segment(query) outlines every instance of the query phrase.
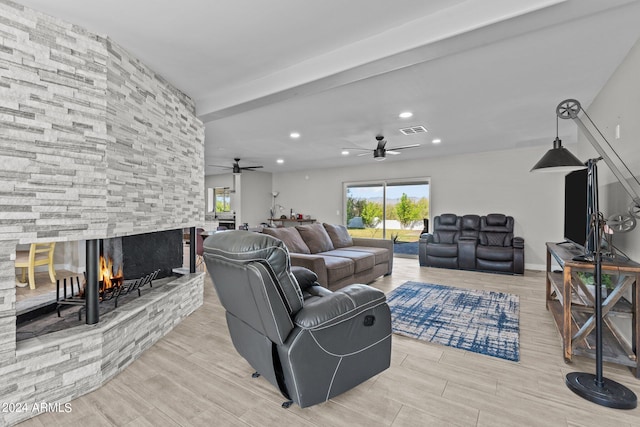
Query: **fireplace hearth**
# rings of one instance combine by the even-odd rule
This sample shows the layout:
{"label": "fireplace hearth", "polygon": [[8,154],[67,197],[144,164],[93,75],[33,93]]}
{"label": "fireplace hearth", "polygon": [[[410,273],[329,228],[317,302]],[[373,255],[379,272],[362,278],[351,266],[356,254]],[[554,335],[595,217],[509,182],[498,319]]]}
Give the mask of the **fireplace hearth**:
{"label": "fireplace hearth", "polygon": [[[57,260],[68,267],[58,273],[58,284],[47,293],[41,286],[36,297],[23,296],[18,307],[17,325],[55,311],[65,310],[70,306],[83,306],[79,315],[83,316],[89,325],[99,322],[100,312],[97,307],[104,302],[110,301],[114,307],[118,306],[124,295],[133,294],[140,296],[142,290],[151,288],[156,280],[174,276],[173,270],[180,270],[186,260],[189,264],[192,258],[184,256],[183,229],[174,229],[106,239],[98,239],[65,243],[61,250],[66,258]],[[70,284],[66,285],[70,280],[75,282],[74,290]],[[192,270],[188,264],[183,271]]]}
{"label": "fireplace hearth", "polygon": [[[20,342],[26,340],[81,327],[86,324],[85,315],[84,298],[72,298],[69,293],[66,298],[62,297],[58,303],[53,303],[56,309],[50,309],[31,318],[26,317],[16,325],[16,340]],[[120,293],[117,298],[118,305],[115,304],[116,298],[107,299],[98,305],[100,325],[110,317],[117,308],[127,306],[138,300],[141,295],[151,299],[161,299],[163,294],[163,287],[170,286],[172,282],[180,278],[173,277],[153,280],[153,288],[147,286],[140,295],[134,290]],[[76,292],[79,284],[82,279],[78,276],[78,283],[73,277],[73,287]],[[78,334],[82,331],[78,329]]]}
{"label": "fireplace hearth", "polygon": [[[181,229],[128,236],[124,238],[97,239],[85,241],[86,249],[86,271],[75,276],[59,278],[56,293],[56,300],[51,302],[48,309],[43,307],[38,313],[22,315],[18,318],[16,336],[17,341],[20,341],[76,327],[85,323],[91,325],[103,322],[102,317],[111,313],[123,304],[130,304],[141,296],[155,292],[157,287],[164,286],[177,280],[176,276],[166,272],[182,265],[185,258]],[[143,259],[145,265],[151,268],[161,265],[165,268],[159,268],[135,278],[125,276],[125,271],[133,271],[135,275],[137,270],[126,268],[127,260],[136,257],[127,257],[128,251],[134,251],[139,259]],[[144,256],[140,256],[148,246],[153,249]],[[93,286],[90,277],[95,277]],[[189,257],[190,262],[196,262]],[[180,257],[175,256],[179,251]],[[92,271],[91,265],[96,266]]]}

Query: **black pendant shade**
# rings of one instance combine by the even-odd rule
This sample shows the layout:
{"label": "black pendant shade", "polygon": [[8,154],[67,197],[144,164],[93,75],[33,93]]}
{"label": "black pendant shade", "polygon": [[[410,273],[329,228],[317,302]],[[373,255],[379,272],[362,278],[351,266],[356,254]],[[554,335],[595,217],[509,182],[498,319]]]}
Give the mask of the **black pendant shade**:
{"label": "black pendant shade", "polygon": [[553,142],[553,148],[547,151],[547,153],[535,164],[531,170],[531,172],[569,172],[580,169],[585,169],[586,165],[573,155],[570,151],[563,147],[560,139],[557,136]]}

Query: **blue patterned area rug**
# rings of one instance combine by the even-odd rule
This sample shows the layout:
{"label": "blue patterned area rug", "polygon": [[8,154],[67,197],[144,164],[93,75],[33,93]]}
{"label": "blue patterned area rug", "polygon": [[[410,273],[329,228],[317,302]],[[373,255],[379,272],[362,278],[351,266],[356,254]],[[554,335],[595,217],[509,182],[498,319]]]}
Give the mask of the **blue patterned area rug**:
{"label": "blue patterned area rug", "polygon": [[408,281],[391,291],[386,297],[391,310],[393,332],[405,336],[462,349],[511,361],[519,361],[519,299],[517,295],[495,292],[463,289],[434,284],[430,284]]}

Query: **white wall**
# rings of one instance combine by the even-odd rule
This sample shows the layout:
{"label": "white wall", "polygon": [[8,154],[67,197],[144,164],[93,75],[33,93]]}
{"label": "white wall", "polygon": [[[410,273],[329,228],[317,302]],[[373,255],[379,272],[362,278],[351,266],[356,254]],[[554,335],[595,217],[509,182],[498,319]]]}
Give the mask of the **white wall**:
{"label": "white wall", "polygon": [[242,180],[241,189],[242,221],[239,225],[243,223],[248,223],[250,227],[255,227],[262,223],[267,223],[269,217],[272,200],[271,191],[272,193],[272,174],[270,173],[251,171],[246,171],[241,174]]}
{"label": "white wall", "polygon": [[[86,270],[86,241],[80,240],[82,241],[60,242],[56,243],[54,255],[54,265],[57,270],[67,270],[76,273],[80,273]],[[41,271],[46,271],[46,267],[45,265]]]}
{"label": "white wall", "polygon": [[[204,203],[206,208],[208,201],[208,188],[223,187],[227,187],[236,191],[231,196],[231,210],[236,213],[236,226],[248,223],[250,227],[256,227],[261,223],[268,222],[269,212],[271,207],[272,175],[271,173],[252,171],[246,171],[238,175],[229,174],[211,175],[205,177],[205,190],[206,194]],[[206,217],[209,218],[208,212]]]}
{"label": "white wall", "polygon": [[[599,93],[590,106],[584,106],[591,118],[635,176],[640,178],[640,97],[638,93],[640,85],[640,41],[638,41]],[[607,217],[613,214],[626,212],[631,199],[604,162],[600,161],[598,167],[600,211]],[[630,232],[613,235],[613,244],[627,254],[632,259],[640,263],[640,224]],[[584,135],[578,134],[578,157],[584,160],[598,156]],[[615,138],[615,126],[620,124],[620,139]],[[596,135],[597,141],[602,141],[600,137]],[[625,171],[625,177],[631,177]]]}
{"label": "white wall", "polygon": [[430,178],[431,188],[431,217],[444,213],[471,214],[503,213],[515,217],[515,234],[525,239],[525,255],[526,269],[544,269],[546,260],[545,241],[563,241],[564,179],[562,175],[529,173],[530,169],[551,146],[553,129],[550,129],[549,147],[537,148],[521,148],[502,151],[393,162],[366,162],[360,167],[337,168],[273,174],[273,191],[280,191],[277,202],[286,208],[287,214],[292,207],[295,212],[308,214],[322,222],[343,223],[343,182],[365,181],[377,179]]}

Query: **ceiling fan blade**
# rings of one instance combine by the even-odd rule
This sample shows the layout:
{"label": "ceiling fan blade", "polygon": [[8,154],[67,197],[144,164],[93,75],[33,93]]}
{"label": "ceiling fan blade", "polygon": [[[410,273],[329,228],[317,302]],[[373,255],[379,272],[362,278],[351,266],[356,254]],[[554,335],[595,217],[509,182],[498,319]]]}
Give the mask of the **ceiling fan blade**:
{"label": "ceiling fan blade", "polygon": [[225,168],[229,169],[233,168],[231,166],[217,165],[206,165],[209,167],[214,167]]}
{"label": "ceiling fan blade", "polygon": [[389,150],[401,150],[406,149],[419,147],[421,145],[419,144],[413,144],[411,145],[402,146],[398,147],[395,147],[387,149],[387,152],[389,152]]}
{"label": "ceiling fan blade", "polygon": [[265,166],[249,166],[247,167],[240,167],[241,170],[250,170],[262,168]]}
{"label": "ceiling fan blade", "polygon": [[399,152],[390,150],[386,150],[386,154],[397,155],[401,153]]}
{"label": "ceiling fan blade", "polygon": [[372,150],[365,150],[368,152],[359,154],[355,155],[357,156],[365,156],[370,155],[370,151]]}
{"label": "ceiling fan blade", "polygon": [[370,152],[372,150],[370,149],[366,149],[354,147],[343,147],[342,150],[354,150]]}

